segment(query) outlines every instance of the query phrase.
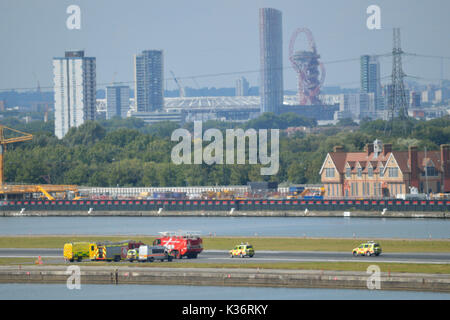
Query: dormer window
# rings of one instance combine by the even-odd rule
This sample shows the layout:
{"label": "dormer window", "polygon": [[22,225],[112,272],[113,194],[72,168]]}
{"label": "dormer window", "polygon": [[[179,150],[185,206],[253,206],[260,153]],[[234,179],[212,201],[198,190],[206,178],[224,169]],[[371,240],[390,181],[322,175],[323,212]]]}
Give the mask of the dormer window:
{"label": "dormer window", "polygon": [[358,167],[360,168],[357,168],[357,173],[358,177],[361,177],[362,175],[362,168]]}
{"label": "dormer window", "polygon": [[368,175],[369,177],[373,177],[373,173],[374,171],[372,167],[369,167],[368,170]]}
{"label": "dormer window", "polygon": [[380,177],[383,177],[384,175],[384,168],[381,164],[379,171],[380,169],[380,174],[379,172]]}
{"label": "dormer window", "polygon": [[346,177],[349,178],[351,177],[351,169],[352,168],[348,167],[346,169]]}
{"label": "dormer window", "polygon": [[[426,175],[429,176],[438,176],[438,170],[433,166],[427,166],[426,169]],[[422,175],[423,177],[425,174],[425,172],[423,172]]]}

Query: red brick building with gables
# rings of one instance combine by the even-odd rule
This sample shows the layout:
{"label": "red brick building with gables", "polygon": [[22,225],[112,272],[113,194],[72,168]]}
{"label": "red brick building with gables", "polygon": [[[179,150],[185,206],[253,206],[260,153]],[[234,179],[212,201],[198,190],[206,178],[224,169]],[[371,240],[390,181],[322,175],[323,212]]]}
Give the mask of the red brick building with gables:
{"label": "red brick building with gables", "polygon": [[344,152],[342,147],[336,146],[332,152],[328,153],[320,170],[321,179],[325,189],[325,197],[331,198],[335,197],[364,198],[397,197],[395,195],[410,193],[410,188],[416,187],[420,193],[450,193],[450,145],[441,145],[440,151],[419,151],[417,147],[409,147],[408,151],[394,151],[391,144],[384,144],[376,139],[374,143],[366,144],[364,152]]}

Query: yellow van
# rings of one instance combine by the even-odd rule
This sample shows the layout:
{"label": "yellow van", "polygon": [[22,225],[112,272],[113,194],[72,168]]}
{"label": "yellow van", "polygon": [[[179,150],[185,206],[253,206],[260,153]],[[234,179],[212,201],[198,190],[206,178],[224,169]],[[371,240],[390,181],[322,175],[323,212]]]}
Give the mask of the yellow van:
{"label": "yellow van", "polygon": [[72,262],[76,260],[79,262],[83,259],[93,259],[93,251],[95,251],[96,245],[88,242],[75,242],[71,243],[68,243],[64,244],[63,252],[64,260]]}

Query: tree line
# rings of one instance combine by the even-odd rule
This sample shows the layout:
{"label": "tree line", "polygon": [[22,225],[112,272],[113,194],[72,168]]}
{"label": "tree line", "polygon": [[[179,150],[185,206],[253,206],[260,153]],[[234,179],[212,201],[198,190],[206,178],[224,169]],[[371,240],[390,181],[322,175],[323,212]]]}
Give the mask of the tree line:
{"label": "tree line", "polygon": [[[343,146],[345,151],[362,151],[365,145],[379,138],[384,143],[393,143],[393,150],[407,150],[408,146],[413,145],[430,150],[438,150],[440,145],[450,142],[450,116],[428,121],[422,121],[407,119],[405,124],[394,120],[394,126],[389,133],[385,132],[386,122],[382,120],[362,121],[359,126],[338,126],[318,127],[316,121],[293,114],[274,115],[269,113],[244,123],[209,121],[203,123],[203,129],[216,128],[223,131],[234,128],[280,129],[280,168],[277,174],[272,176],[260,176],[260,165],[239,164],[227,165],[176,165],[171,162],[171,149],[177,142],[170,141],[172,132],[181,126],[172,122],[164,122],[148,125],[141,120],[134,118],[90,121],[77,128],[71,128],[64,138],[60,140],[54,136],[54,122],[34,121],[28,124],[22,123],[12,118],[4,118],[0,123],[18,130],[33,134],[33,141],[9,144],[5,156],[5,178],[7,182],[38,184],[46,183],[91,186],[116,187],[225,185],[243,185],[250,181],[275,181],[279,183],[299,184],[320,182],[319,170],[327,153],[337,145]],[[305,126],[311,129],[311,133],[298,132],[288,137],[284,129],[293,126]],[[193,123],[187,123],[182,126],[189,130],[193,128]],[[405,128],[409,131],[405,137]]]}

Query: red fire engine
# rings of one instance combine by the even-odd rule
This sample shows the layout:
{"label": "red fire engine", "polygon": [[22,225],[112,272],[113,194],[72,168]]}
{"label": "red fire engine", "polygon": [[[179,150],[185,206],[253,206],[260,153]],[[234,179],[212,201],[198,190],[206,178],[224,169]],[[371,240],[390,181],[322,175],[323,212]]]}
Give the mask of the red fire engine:
{"label": "red fire engine", "polygon": [[180,259],[186,257],[189,259],[193,258],[197,258],[197,255],[202,252],[203,248],[202,240],[199,234],[194,232],[179,232],[168,231],[164,232],[159,232],[162,236],[154,240],[153,245],[160,245],[164,246],[169,250],[169,254],[175,258]]}

